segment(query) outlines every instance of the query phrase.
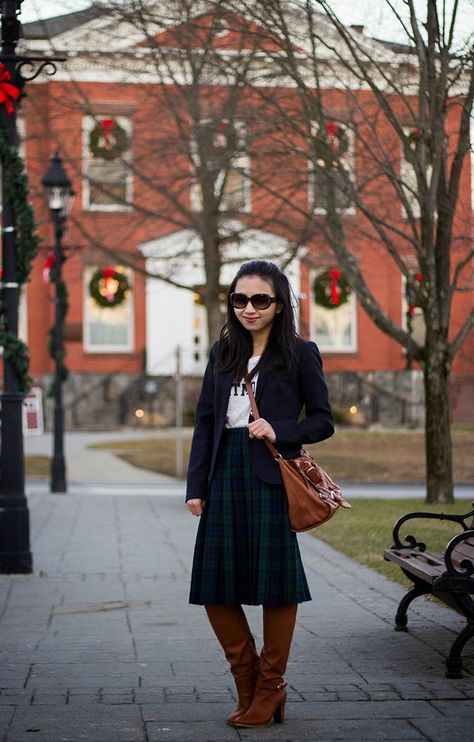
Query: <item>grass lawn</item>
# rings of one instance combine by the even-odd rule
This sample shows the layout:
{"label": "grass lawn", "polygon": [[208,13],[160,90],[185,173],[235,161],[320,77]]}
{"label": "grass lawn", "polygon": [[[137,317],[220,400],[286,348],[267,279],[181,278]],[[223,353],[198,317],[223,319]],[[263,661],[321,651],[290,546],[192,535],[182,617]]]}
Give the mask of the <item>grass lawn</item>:
{"label": "grass lawn", "polygon": [[[339,510],[330,521],[311,532],[313,536],[329,544],[334,548],[361,563],[365,564],[385,576],[407,585],[411,584],[398,566],[383,559],[383,550],[392,545],[392,528],[397,519],[406,513],[415,511],[438,512],[461,514],[468,512],[473,508],[469,500],[463,500],[451,505],[426,504],[421,499],[409,499],[394,500],[368,499],[351,500],[352,510]],[[411,534],[426,543],[428,551],[443,551],[447,543],[460,529],[458,524],[440,521],[416,520],[404,525],[403,535]]]}
{"label": "grass lawn", "polygon": [[[339,428],[334,436],[326,441],[307,447],[336,481],[358,482],[422,483],[424,479],[424,431],[369,431],[352,428]],[[103,442],[92,447],[115,450],[117,454],[135,466],[171,475],[175,475],[175,441],[172,437],[140,440]],[[453,428],[454,475],[456,483],[474,482],[474,429]],[[190,445],[190,438],[184,438],[184,460],[187,461]]]}

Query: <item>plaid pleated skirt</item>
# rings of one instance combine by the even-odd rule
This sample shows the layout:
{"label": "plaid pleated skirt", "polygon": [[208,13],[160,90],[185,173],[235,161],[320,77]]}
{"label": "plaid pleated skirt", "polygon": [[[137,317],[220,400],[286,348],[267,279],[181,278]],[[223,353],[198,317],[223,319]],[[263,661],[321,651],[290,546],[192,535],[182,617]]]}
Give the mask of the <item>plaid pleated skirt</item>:
{"label": "plaid pleated skirt", "polygon": [[296,534],[290,529],[286,496],[282,486],[263,483],[253,472],[249,458],[249,440],[247,428],[225,429],[220,447],[203,514],[200,519],[194,554],[189,603],[202,605],[206,603],[260,605],[285,605],[312,600],[300,556]]}

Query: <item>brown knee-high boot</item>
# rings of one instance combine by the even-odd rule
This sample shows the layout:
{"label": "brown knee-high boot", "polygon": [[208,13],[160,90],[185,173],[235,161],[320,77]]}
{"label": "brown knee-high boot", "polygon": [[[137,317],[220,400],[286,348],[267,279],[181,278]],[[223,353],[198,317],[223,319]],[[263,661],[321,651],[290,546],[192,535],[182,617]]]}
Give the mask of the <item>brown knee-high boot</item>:
{"label": "brown knee-high boot", "polygon": [[284,709],[286,698],[286,684],[282,677],[286,669],[297,613],[297,603],[292,605],[275,607],[264,606],[263,614],[264,643],[259,662],[259,673],[254,697],[247,712],[236,719],[233,724],[238,727],[250,727],[267,726],[274,721],[281,724],[284,719]]}
{"label": "brown knee-high boot", "polygon": [[205,607],[210,623],[230,665],[238,693],[238,703],[235,712],[228,717],[227,722],[232,724],[237,717],[245,713],[250,705],[254,694],[257,678],[258,655],[256,651],[254,639],[251,632],[244,612],[241,606],[231,606],[215,604],[206,604]]}

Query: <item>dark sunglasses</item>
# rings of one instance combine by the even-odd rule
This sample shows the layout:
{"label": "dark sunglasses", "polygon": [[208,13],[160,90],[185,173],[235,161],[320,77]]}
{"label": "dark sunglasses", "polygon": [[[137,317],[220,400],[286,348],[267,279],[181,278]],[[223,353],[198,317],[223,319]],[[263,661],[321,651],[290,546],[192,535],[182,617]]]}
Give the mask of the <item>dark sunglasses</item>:
{"label": "dark sunglasses", "polygon": [[229,299],[232,307],[239,309],[244,309],[247,305],[249,301],[257,311],[268,309],[272,303],[277,302],[277,298],[271,297],[267,294],[262,293],[256,294],[251,297],[241,293],[231,293]]}

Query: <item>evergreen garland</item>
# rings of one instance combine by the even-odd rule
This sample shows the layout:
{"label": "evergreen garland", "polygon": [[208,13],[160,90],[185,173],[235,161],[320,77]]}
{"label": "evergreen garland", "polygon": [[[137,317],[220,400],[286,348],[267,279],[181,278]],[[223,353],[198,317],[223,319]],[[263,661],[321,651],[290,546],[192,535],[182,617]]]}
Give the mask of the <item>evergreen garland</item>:
{"label": "evergreen garland", "polygon": [[26,175],[23,161],[15,149],[7,143],[3,127],[0,125],[0,161],[6,176],[6,195],[12,206],[15,215],[17,258],[17,281],[21,285],[26,282],[31,271],[33,261],[38,251],[40,240],[36,232],[36,227],[33,210],[28,201],[29,195],[28,180]]}
{"label": "evergreen garland", "polygon": [[[16,280],[20,286],[26,282],[39,247],[39,238],[36,233],[36,228],[33,211],[28,201],[28,181],[25,173],[23,161],[14,148],[8,144],[3,127],[0,124],[0,161],[5,177],[6,195],[12,207],[15,217],[16,230],[17,270]],[[6,329],[3,287],[0,291],[0,345],[4,350],[4,355],[11,360],[18,378],[19,389],[25,393],[30,388],[32,380],[28,373],[29,365],[28,347],[17,336]]]}
{"label": "evergreen garland", "polygon": [[[3,347],[3,356],[10,359],[19,381],[19,388],[21,392],[26,393],[31,387],[33,380],[29,375],[29,362],[30,360],[28,346],[14,334],[5,330],[3,324],[3,315],[2,318],[2,325],[0,331],[0,346]],[[2,315],[3,313],[3,304],[2,306]]]}
{"label": "evergreen garland", "polygon": [[[67,287],[63,278],[59,279],[55,263],[50,270],[50,281],[54,284],[56,300],[59,304],[59,309],[61,316],[61,321],[64,328],[64,321],[69,308],[69,300]],[[64,360],[66,353],[63,341],[61,349],[56,347],[54,334],[55,330],[54,324],[50,329],[49,352],[50,356],[55,363],[61,383],[67,380],[69,372]],[[48,396],[52,397],[55,393],[57,380],[55,376],[48,392]]]}

